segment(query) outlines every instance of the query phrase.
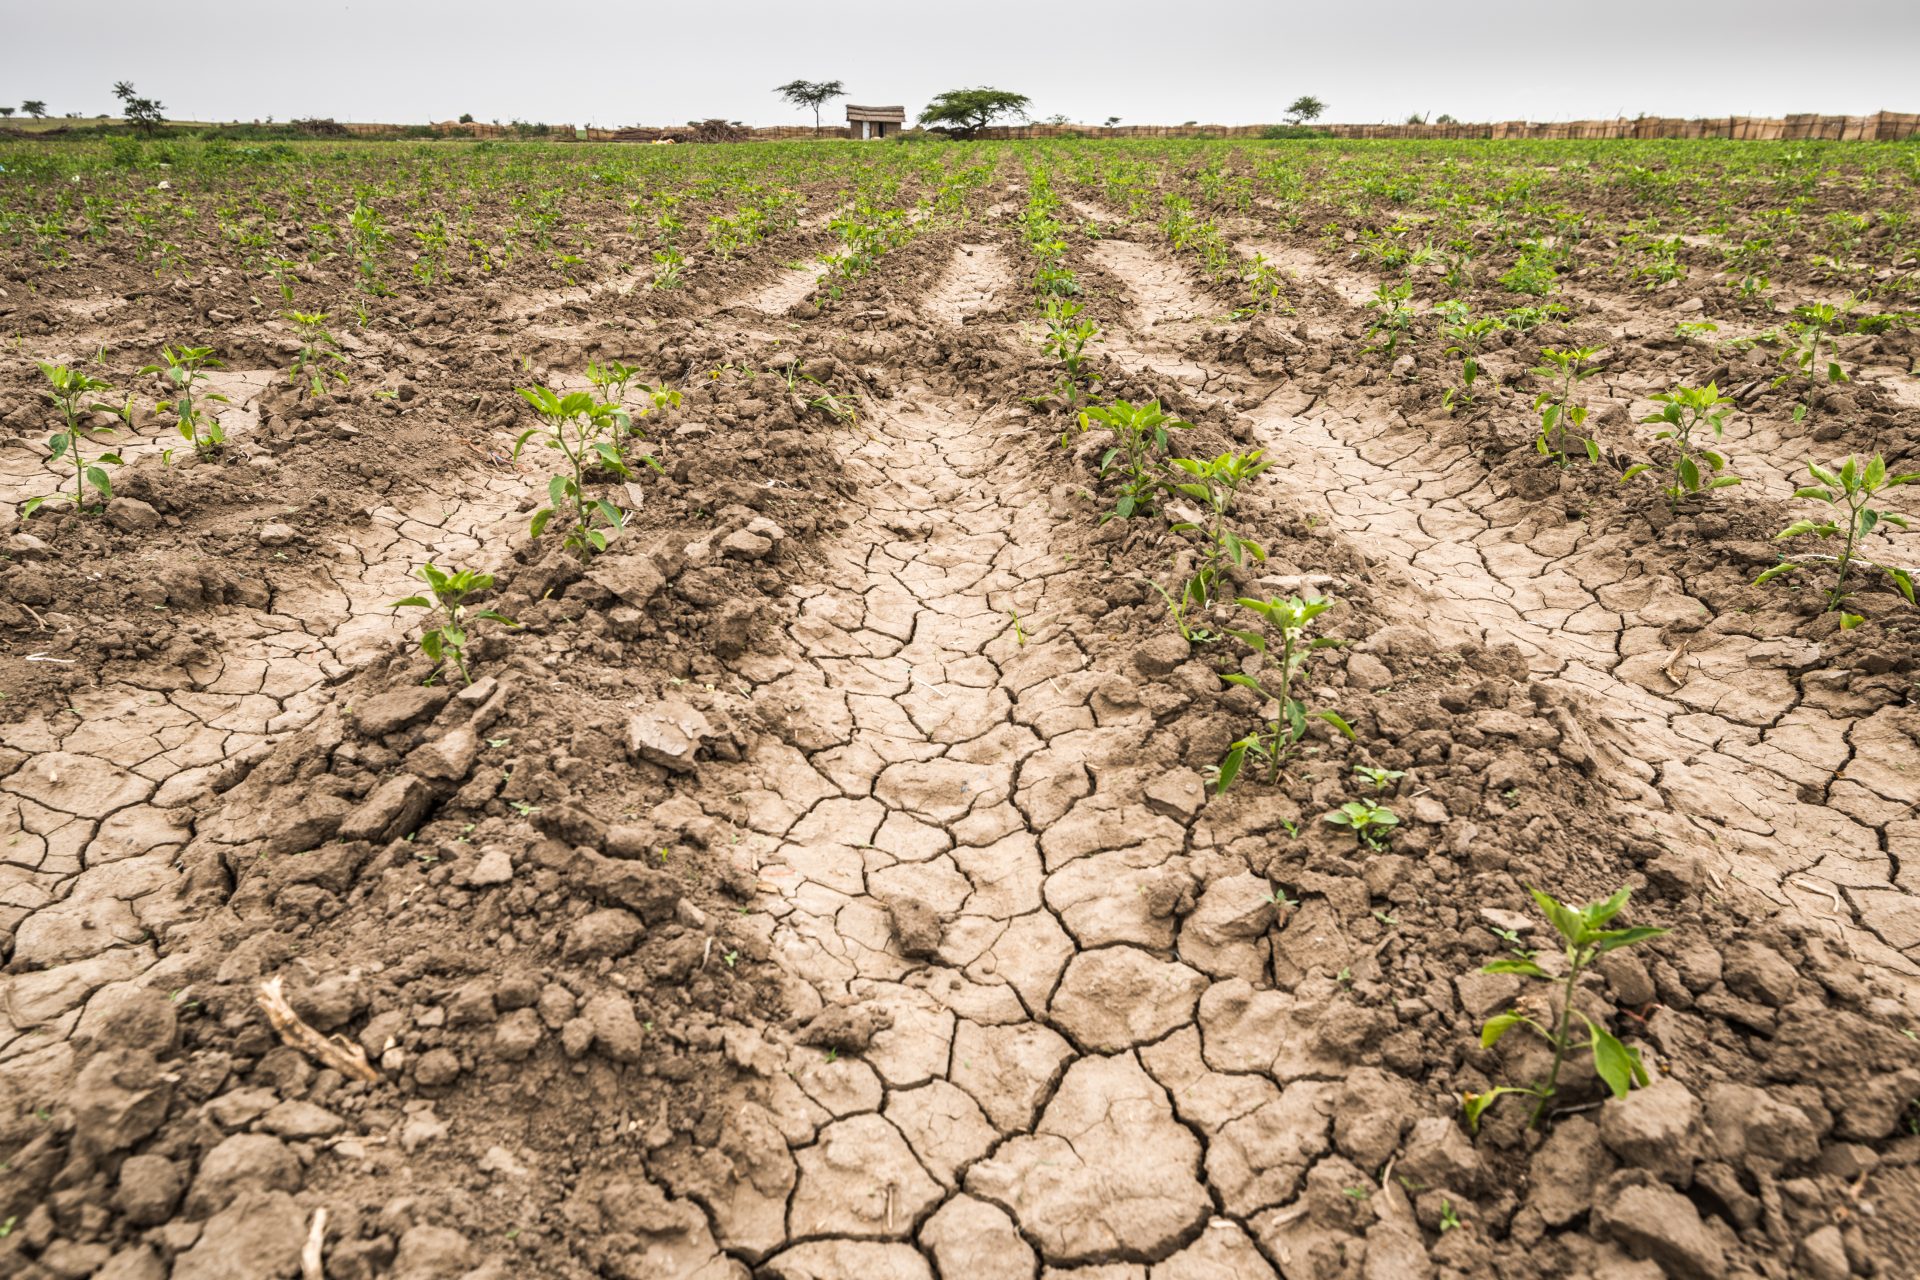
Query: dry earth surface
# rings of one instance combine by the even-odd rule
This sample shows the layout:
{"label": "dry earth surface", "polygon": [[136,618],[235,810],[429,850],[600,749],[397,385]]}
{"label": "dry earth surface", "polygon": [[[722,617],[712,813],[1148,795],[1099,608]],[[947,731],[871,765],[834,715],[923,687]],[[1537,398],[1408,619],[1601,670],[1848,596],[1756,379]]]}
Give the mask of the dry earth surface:
{"label": "dry earth surface", "polygon": [[[1715,315],[1729,335],[1765,326],[1724,281],[1652,295],[1591,266],[1564,274],[1565,318],[1488,350],[1478,404],[1447,413],[1448,343],[1424,328],[1391,354],[1364,351],[1379,272],[1336,238],[1222,207],[1226,239],[1282,267],[1281,302],[1261,312],[1071,163],[1052,172],[1105,400],[1156,400],[1188,422],[1176,454],[1260,448],[1275,465],[1241,494],[1234,518],[1266,558],[1227,570],[1217,596],[1320,593],[1336,600],[1311,689],[1357,736],[1316,729],[1296,764],[1216,794],[1208,770],[1264,717],[1261,699],[1219,677],[1264,668],[1244,644],[1183,639],[1151,583],[1179,590],[1200,550],[1162,515],[1115,520],[1105,432],[1081,430],[1037,341],[1031,208],[1047,152],[981,146],[860,195],[900,215],[868,270],[823,282],[811,259],[852,239],[844,180],[791,181],[795,213],[745,251],[691,255],[677,289],[612,265],[627,214],[591,203],[566,212],[607,249],[566,280],[531,259],[362,300],[348,254],[300,268],[345,343],[351,389],[305,398],[284,372],[298,346],[265,277],[211,250],[172,285],[112,239],[52,264],[22,243],[4,250],[0,511],[58,484],[36,359],[83,365],[136,396],[104,441],[124,457],[103,510],[43,509],[5,535],[0,597],[0,1276],[118,1280],[497,1280],[516,1275],[693,1280],[1387,1280],[1400,1277],[1896,1277],[1920,1274],[1920,741],[1911,604],[1865,582],[1847,631],[1813,591],[1756,586],[1809,451],[1882,450],[1897,472],[1920,463],[1911,332],[1846,345],[1856,383],[1803,424],[1765,355],[1675,338],[1675,317]],[[1542,1130],[1510,1099],[1469,1129],[1461,1096],[1541,1077],[1551,1050],[1520,1033],[1483,1049],[1479,1024],[1514,1006],[1551,1016],[1546,990],[1479,967],[1516,949],[1559,955],[1526,885],[1581,903],[1632,886],[1628,920],[1670,932],[1598,963],[1575,1003],[1643,1055],[1652,1082],[1617,1100],[1577,1057]],[[1606,349],[1589,400],[1606,450],[1641,454],[1654,392],[1712,376],[1741,402],[1724,442],[1745,485],[1686,504],[1536,455],[1528,368],[1543,343]],[[684,394],[671,408],[627,398],[660,469],[592,479],[633,518],[590,564],[527,526],[548,485],[516,386],[585,387],[588,364],[615,359]],[[497,574],[464,683],[420,654],[415,616],[389,608],[427,561]],[[205,459],[180,442],[144,366],[164,342],[213,344],[228,444]],[[1393,838],[1373,849],[1322,816],[1365,790],[1355,765],[1392,769]],[[258,999],[271,978],[325,1052],[278,1035]]]}

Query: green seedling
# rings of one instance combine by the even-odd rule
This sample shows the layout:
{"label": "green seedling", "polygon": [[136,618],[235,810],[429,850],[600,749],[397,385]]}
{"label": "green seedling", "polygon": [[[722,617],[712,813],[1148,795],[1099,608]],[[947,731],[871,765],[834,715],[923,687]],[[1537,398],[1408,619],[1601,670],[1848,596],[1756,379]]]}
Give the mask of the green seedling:
{"label": "green seedling", "polygon": [[1805,420],[1815,407],[1820,388],[1850,381],[1849,377],[1830,349],[1833,331],[1844,324],[1856,301],[1850,297],[1844,307],[1837,308],[1831,303],[1812,303],[1796,307],[1786,330],[1791,343],[1781,358],[1790,368],[1770,385],[1777,388],[1798,376],[1806,378],[1808,386],[1805,400],[1795,403],[1792,416],[1795,423]]}
{"label": "green seedling", "polygon": [[1175,532],[1204,532],[1210,540],[1209,560],[1214,562],[1225,561],[1238,566],[1248,557],[1264,563],[1265,553],[1260,544],[1237,534],[1225,525],[1241,487],[1273,466],[1264,458],[1262,449],[1242,453],[1228,452],[1211,459],[1173,458],[1172,465],[1189,478],[1182,480],[1176,477],[1169,487],[1175,491],[1206,504],[1209,514],[1206,528],[1191,522],[1181,522],[1171,526]]}
{"label": "green seedling", "polygon": [[1218,572],[1213,566],[1203,566],[1187,579],[1178,598],[1154,580],[1144,579],[1162,598],[1180,635],[1191,644],[1206,644],[1218,639],[1218,635],[1197,623],[1210,605],[1212,587]]}
{"label": "green seedling", "polygon": [[198,393],[196,389],[205,379],[207,370],[225,367],[223,362],[213,357],[212,347],[182,348],[162,347],[163,364],[144,366],[139,372],[143,375],[159,373],[164,375],[174,388],[174,399],[157,402],[156,411],[174,413],[179,434],[190,443],[202,458],[218,453],[225,443],[224,431],[216,416],[201,409],[201,402],[229,403],[226,396],[215,393]]}
{"label": "green seedling", "polygon": [[1337,809],[1326,814],[1323,819],[1332,825],[1349,827],[1367,847],[1377,850],[1385,850],[1392,829],[1398,825],[1399,819],[1391,810],[1364,800],[1345,802]]}
{"label": "green seedling", "polygon": [[1250,298],[1248,306],[1235,314],[1239,317],[1254,315],[1271,310],[1286,310],[1287,306],[1282,297],[1282,274],[1263,254],[1256,252],[1243,269],[1242,278],[1249,292]]}
{"label": "green seedling", "polygon": [[1100,457],[1099,472],[1104,476],[1117,469],[1121,472],[1120,491],[1114,510],[1099,517],[1102,524],[1110,519],[1149,515],[1154,509],[1153,498],[1165,483],[1154,461],[1167,455],[1171,430],[1190,430],[1193,424],[1166,414],[1157,399],[1138,406],[1126,400],[1115,400],[1111,405],[1090,407],[1079,414],[1080,429],[1086,431],[1101,427],[1111,431],[1117,442]]}
{"label": "green seedling", "polygon": [[[1529,888],[1529,892],[1565,943],[1566,972],[1561,982],[1559,1015],[1551,1028],[1515,1010],[1495,1016],[1483,1026],[1480,1038],[1483,1047],[1491,1048],[1509,1031],[1522,1024],[1541,1036],[1555,1049],[1549,1074],[1543,1082],[1522,1086],[1499,1086],[1482,1093],[1465,1094],[1463,1105],[1469,1127],[1476,1130],[1481,1115],[1504,1094],[1523,1094],[1536,1099],[1528,1127],[1537,1127],[1547,1116],[1557,1093],[1559,1075],[1569,1053],[1583,1049],[1591,1051],[1595,1069],[1615,1098],[1624,1098],[1633,1086],[1649,1084],[1649,1076],[1638,1054],[1576,1008],[1574,998],[1580,976],[1600,954],[1664,935],[1668,930],[1645,925],[1613,930],[1605,927],[1627,904],[1632,890],[1625,886],[1610,897],[1578,909],[1565,906],[1541,890]],[[1481,968],[1483,973],[1513,974],[1548,981],[1555,980],[1533,959],[1503,958]],[[1576,1043],[1572,1020],[1577,1014],[1586,1027],[1587,1039]]]}
{"label": "green seedling", "polygon": [[1045,315],[1048,331],[1042,342],[1044,352],[1062,363],[1063,389],[1086,390],[1101,379],[1090,367],[1092,358],[1085,349],[1101,332],[1095,324],[1082,316],[1084,305],[1051,296],[1045,301]]}
{"label": "green seedling", "polygon": [[1250,689],[1277,708],[1275,717],[1266,727],[1232,744],[1215,775],[1216,793],[1222,793],[1233,784],[1249,756],[1269,767],[1269,782],[1277,782],[1284,765],[1300,750],[1310,719],[1320,719],[1352,740],[1355,733],[1341,716],[1328,709],[1309,709],[1295,693],[1313,653],[1342,643],[1337,638],[1307,635],[1315,619],[1335,602],[1319,598],[1260,599],[1241,596],[1236,603],[1262,618],[1266,633],[1249,629],[1229,629],[1225,632],[1267,657],[1275,687],[1269,689],[1260,679],[1237,672],[1224,674],[1222,680]]}
{"label": "green seedling", "polygon": [[465,660],[469,639],[468,627],[472,621],[489,620],[513,627],[520,625],[492,609],[469,610],[468,598],[491,590],[495,576],[471,570],[445,571],[428,562],[416,572],[428,585],[430,596],[414,595],[391,602],[390,609],[417,608],[428,610],[427,626],[420,634],[419,647],[435,665],[426,682],[450,662],[466,684],[473,683]]}
{"label": "green seedling", "polygon": [[71,494],[61,492],[33,497],[24,502],[20,513],[22,521],[48,502],[71,501],[77,511],[84,506],[86,487],[90,485],[106,500],[112,497],[111,482],[103,465],[123,465],[123,460],[115,451],[98,454],[90,462],[83,456],[87,436],[110,432],[115,428],[82,425],[80,415],[95,412],[114,412],[112,406],[90,401],[88,397],[110,389],[110,384],[79,369],[38,361],[38,366],[49,385],[47,394],[61,414],[65,428],[49,437],[50,462],[72,464],[75,488]]}
{"label": "green seedling", "polygon": [[1359,765],[1354,767],[1354,773],[1370,782],[1375,793],[1385,791],[1406,775],[1404,771],[1372,766]]}
{"label": "green seedling", "polygon": [[1441,336],[1454,344],[1447,348],[1446,354],[1459,357],[1461,361],[1461,385],[1443,392],[1442,408],[1451,414],[1457,407],[1471,407],[1478,399],[1473,389],[1482,371],[1478,360],[1487,340],[1505,327],[1500,317],[1484,316],[1472,319],[1464,318],[1443,328]]}
{"label": "green seedling", "polygon": [[325,394],[336,379],[343,391],[349,384],[344,349],[326,328],[327,314],[288,311],[285,317],[295,325],[301,345],[290,370],[291,382],[305,395],[315,398]]}
{"label": "green seedling", "polygon": [[[1670,510],[1677,513],[1678,503],[1685,497],[1741,483],[1738,477],[1720,474],[1726,466],[1726,457],[1712,448],[1697,448],[1692,437],[1700,427],[1708,427],[1716,441],[1721,437],[1733,400],[1721,394],[1714,383],[1701,387],[1676,387],[1672,392],[1657,394],[1651,398],[1662,405],[1661,411],[1641,419],[1642,424],[1661,424],[1664,428],[1655,434],[1655,441],[1671,441],[1677,453],[1671,467],[1674,481],[1663,490],[1669,499]],[[1629,466],[1621,476],[1623,482],[1652,469],[1650,464],[1642,463]]]}
{"label": "green seedling", "polygon": [[[516,458],[529,439],[539,436],[544,447],[561,452],[571,473],[551,476],[548,487],[549,504],[536,511],[529,530],[537,539],[560,510],[568,509],[575,518],[562,543],[587,559],[607,548],[610,533],[625,527],[626,514],[607,499],[590,499],[586,490],[588,468],[602,467],[627,480],[633,476],[621,442],[626,430],[614,406],[597,400],[586,392],[561,393],[545,387],[516,389],[540,416],[540,424],[520,434],[512,451]],[[658,460],[644,453],[639,460],[660,471]]]}
{"label": "green seedling", "polygon": [[[1910,527],[1906,516],[1871,505],[1885,490],[1920,481],[1920,472],[1888,476],[1884,459],[1877,455],[1863,465],[1852,455],[1834,470],[1809,462],[1807,467],[1817,483],[1796,489],[1795,497],[1826,502],[1832,512],[1822,520],[1797,520],[1775,536],[1779,540],[1813,535],[1822,539],[1841,539],[1838,555],[1805,555],[1798,559],[1834,564],[1837,578],[1827,594],[1827,609],[1838,610],[1848,594],[1847,584],[1855,563],[1885,573],[1910,604],[1916,600],[1911,571],[1859,557],[1859,541],[1882,524],[1904,529]],[[1767,569],[1754,581],[1757,586],[1805,567],[1801,563],[1785,562]]]}
{"label": "green seedling", "polygon": [[1589,346],[1564,350],[1545,348],[1541,351],[1542,363],[1529,372],[1548,380],[1549,386],[1534,399],[1533,406],[1540,416],[1540,425],[1536,441],[1536,451],[1559,466],[1565,467],[1571,461],[1559,444],[1556,432],[1571,436],[1583,446],[1589,461],[1599,461],[1598,441],[1580,434],[1589,413],[1588,408],[1576,400],[1575,391],[1580,383],[1596,375],[1600,370],[1591,363],[1600,347]]}
{"label": "green seedling", "polygon": [[1394,285],[1381,284],[1366,305],[1376,312],[1365,334],[1368,339],[1378,339],[1365,348],[1365,352],[1382,351],[1390,359],[1394,358],[1399,343],[1412,327],[1415,314],[1408,304],[1413,292],[1411,283],[1404,280]]}

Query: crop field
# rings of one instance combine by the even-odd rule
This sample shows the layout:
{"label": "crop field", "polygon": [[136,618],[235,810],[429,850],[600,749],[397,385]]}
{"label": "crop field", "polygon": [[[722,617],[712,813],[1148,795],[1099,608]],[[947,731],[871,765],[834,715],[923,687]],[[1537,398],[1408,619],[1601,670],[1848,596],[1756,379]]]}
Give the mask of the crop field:
{"label": "crop field", "polygon": [[0,1276],[121,1280],[658,1280],[1388,1280],[1404,1278],[1920,1276],[1920,530],[1920,205],[1920,147],[1873,143],[1052,141],[688,146],[138,143],[0,146]]}

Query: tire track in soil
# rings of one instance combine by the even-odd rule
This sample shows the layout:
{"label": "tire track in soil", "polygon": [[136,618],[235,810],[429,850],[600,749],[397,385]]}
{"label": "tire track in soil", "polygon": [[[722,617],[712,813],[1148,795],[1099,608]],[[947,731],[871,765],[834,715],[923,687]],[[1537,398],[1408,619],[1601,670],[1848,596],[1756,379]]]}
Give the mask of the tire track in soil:
{"label": "tire track in soil", "polygon": [[[1266,1142],[1325,1130],[1315,1106],[1327,1090],[1299,1036],[1281,1083],[1213,1071],[1200,1055],[1204,991],[1221,1018],[1219,1049],[1246,1071],[1264,1069],[1274,1050],[1234,1035],[1261,966],[1252,946],[1216,948],[1210,973],[1173,958],[1176,905],[1200,799],[1135,759],[1153,719],[1088,659],[1071,555],[1053,544],[1067,514],[1022,463],[1033,441],[1025,410],[967,405],[916,381],[871,415],[847,461],[863,510],[827,556],[820,580],[794,586],[789,655],[743,659],[736,667],[788,726],[789,744],[763,740],[706,808],[747,833],[738,853],[757,874],[765,904],[754,915],[799,1012],[857,1058],[825,1052],[826,1044],[787,1049],[769,1106],[744,1105],[740,1128],[787,1139],[741,1142],[728,1176],[666,1170],[671,1189],[706,1206],[722,1247],[778,1276],[1031,1277],[1039,1266],[1127,1261],[1253,1277],[1273,1275],[1241,1221],[1278,1200]],[[960,249],[925,309],[956,325],[1012,289],[997,245]],[[1177,1119],[1169,1092],[1230,1093],[1237,1104]]]}
{"label": "tire track in soil", "polygon": [[[1419,590],[1432,616],[1463,638],[1518,647],[1541,682],[1576,692],[1590,709],[1610,782],[1630,812],[1670,848],[1700,854],[1722,893],[1740,886],[1815,922],[1860,962],[1894,977],[1910,1009],[1920,1010],[1920,853],[1902,860],[1898,850],[1915,847],[1913,809],[1920,801],[1920,753],[1894,723],[1894,706],[1859,717],[1793,678],[1818,666],[1818,647],[1796,639],[1701,633],[1703,641],[1668,650],[1658,638],[1662,625],[1699,618],[1706,609],[1671,578],[1629,576],[1627,535],[1590,535],[1579,524],[1539,524],[1524,499],[1501,494],[1467,447],[1438,445],[1427,428],[1384,414],[1365,392],[1318,394],[1285,382],[1269,388],[1249,416],[1280,477],[1307,506],[1322,505],[1372,559],[1388,562]],[[1164,314],[1170,260],[1156,254],[1153,268],[1137,279],[1115,272],[1142,300],[1142,323]]]}

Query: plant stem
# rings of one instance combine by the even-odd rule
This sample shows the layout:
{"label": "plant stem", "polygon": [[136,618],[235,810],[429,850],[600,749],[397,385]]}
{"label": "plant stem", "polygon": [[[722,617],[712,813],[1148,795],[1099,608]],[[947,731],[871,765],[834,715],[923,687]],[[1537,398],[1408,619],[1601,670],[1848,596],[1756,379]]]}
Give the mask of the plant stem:
{"label": "plant stem", "polygon": [[1568,953],[1569,961],[1569,972],[1564,989],[1558,1027],[1554,1038],[1555,1054],[1548,1077],[1529,1122],[1529,1128],[1537,1128],[1544,1117],[1557,1088],[1557,1081],[1569,1044],[1574,988],[1584,963],[1584,957],[1570,948]]}

